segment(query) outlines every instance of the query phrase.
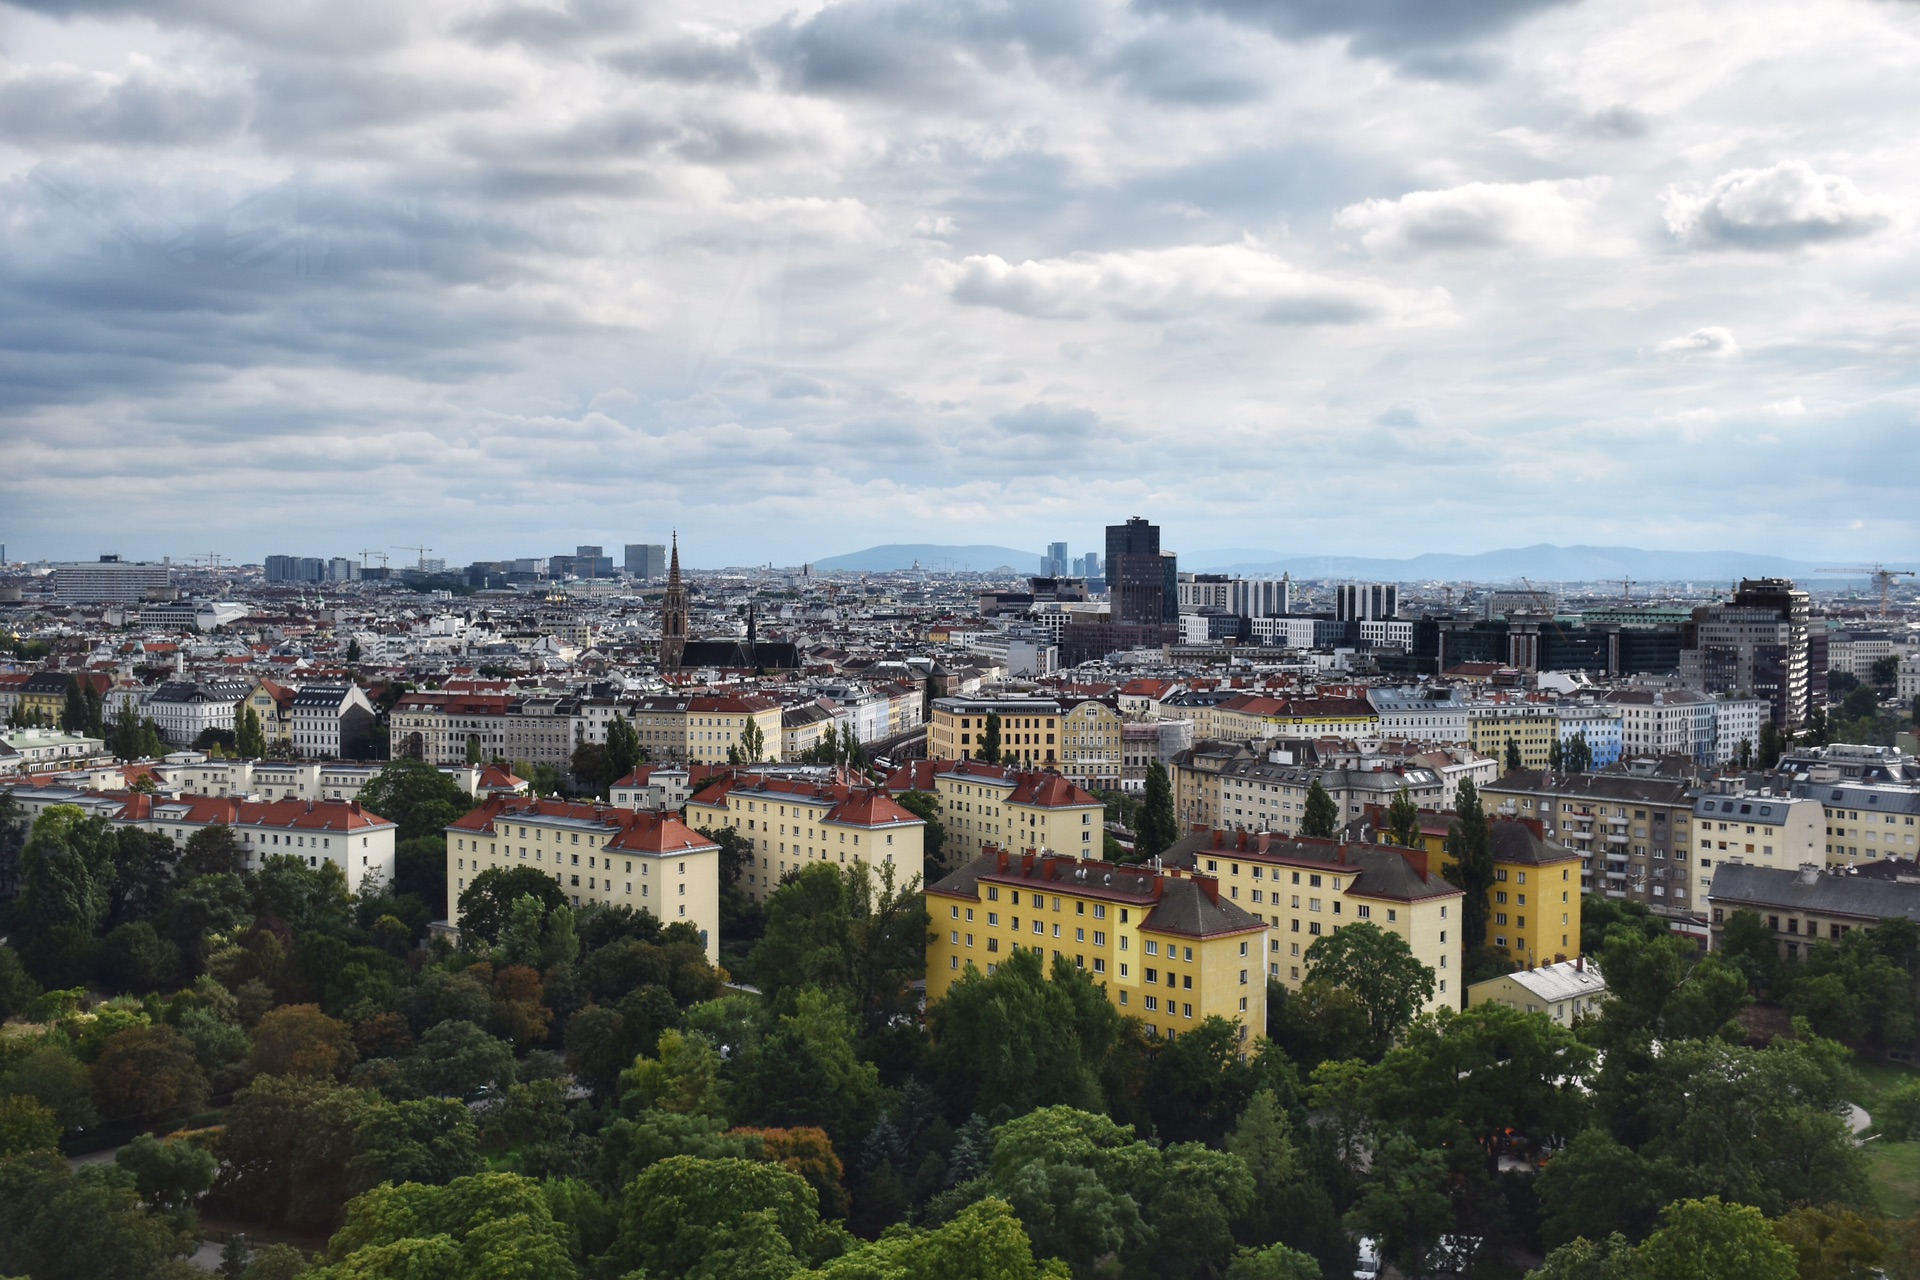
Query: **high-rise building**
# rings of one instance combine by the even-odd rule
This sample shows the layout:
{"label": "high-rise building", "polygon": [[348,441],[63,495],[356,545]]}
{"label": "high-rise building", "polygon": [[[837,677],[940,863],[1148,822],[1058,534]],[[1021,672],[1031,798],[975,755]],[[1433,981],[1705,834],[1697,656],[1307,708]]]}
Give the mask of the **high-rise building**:
{"label": "high-rise building", "polygon": [[664,578],[667,573],[667,547],[663,544],[625,544],[624,566],[630,577],[648,581]]}
{"label": "high-rise building", "polygon": [[1047,551],[1042,558],[1042,576],[1053,577],[1061,577],[1068,576],[1070,567],[1067,542],[1055,542],[1048,545]]}
{"label": "high-rise building", "polygon": [[1233,579],[1231,586],[1230,611],[1242,617],[1254,618],[1283,617],[1291,613],[1291,578],[1284,575],[1279,579]]}
{"label": "high-rise building", "polygon": [[1102,571],[1101,558],[1099,552],[1089,552],[1084,556],[1075,559],[1076,575],[1091,579],[1102,577]]}
{"label": "high-rise building", "polygon": [[170,568],[164,564],[124,562],[116,555],[102,555],[98,561],[59,565],[53,571],[55,600],[66,602],[117,601],[139,601],[151,595],[164,596],[171,591]]}
{"label": "high-rise building", "polygon": [[1398,613],[1398,590],[1395,584],[1358,583],[1338,585],[1336,589],[1335,621],[1378,621],[1396,618]]}
{"label": "high-rise building", "polygon": [[1680,671],[1683,684],[1706,693],[1751,695],[1768,702],[1773,721],[1785,729],[1797,728],[1806,720],[1810,705],[1810,596],[1787,579],[1743,579],[1728,603],[1696,607],[1691,621],[1683,626]]}
{"label": "high-rise building", "polygon": [[596,545],[581,545],[576,548],[575,558],[575,572],[577,576],[585,578],[603,578],[612,576],[612,559],[604,555],[604,547]]}
{"label": "high-rise building", "polygon": [[1106,578],[1110,597],[1112,622],[1147,625],[1177,625],[1179,617],[1177,557],[1160,549],[1160,528],[1137,516],[1120,525],[1106,527]]}

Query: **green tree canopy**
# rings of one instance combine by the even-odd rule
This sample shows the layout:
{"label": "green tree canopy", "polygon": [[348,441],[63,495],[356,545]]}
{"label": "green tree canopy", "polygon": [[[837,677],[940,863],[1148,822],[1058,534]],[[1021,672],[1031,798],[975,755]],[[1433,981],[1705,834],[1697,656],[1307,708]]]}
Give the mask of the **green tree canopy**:
{"label": "green tree canopy", "polygon": [[730,1280],[734,1277],[782,1277],[840,1256],[849,1242],[844,1233],[821,1222],[816,1194],[803,1178],[775,1165],[743,1159],[708,1160],[675,1155],[650,1166],[627,1186],[618,1211],[619,1232],[608,1258],[620,1270],[698,1280]]}
{"label": "green tree canopy", "polygon": [[459,896],[459,923],[462,935],[490,943],[496,942],[513,917],[514,904],[518,899],[529,896],[537,900],[546,912],[567,906],[566,896],[554,877],[532,867],[515,866],[506,868],[489,868],[473,878]]}
{"label": "green tree canopy", "polygon": [[1150,858],[1163,852],[1179,839],[1178,823],[1174,808],[1171,783],[1166,770],[1157,758],[1148,760],[1143,799],[1140,809],[1135,851],[1136,859]]}
{"label": "green tree canopy", "polygon": [[1342,988],[1352,993],[1364,1009],[1377,1051],[1383,1051],[1414,1019],[1435,992],[1436,974],[1415,957],[1404,939],[1365,921],[1343,926],[1313,942],[1305,954],[1307,981]]}
{"label": "green tree canopy", "polygon": [[361,791],[357,800],[365,808],[397,824],[399,840],[442,836],[445,827],[474,807],[475,801],[450,777],[423,761],[402,758],[389,761]]}
{"label": "green tree canopy", "polygon": [[1309,837],[1327,839],[1334,838],[1341,826],[1339,807],[1316,776],[1310,787],[1305,801],[1301,824],[1301,833]]}
{"label": "green tree canopy", "polygon": [[894,865],[859,862],[843,868],[827,864],[812,864],[784,883],[767,899],[766,931],[752,953],[750,965],[764,993],[777,1004],[787,990],[810,986],[844,993],[868,1027],[878,1027],[905,1008],[909,983],[923,974],[926,933],[930,922],[918,884],[896,885]]}
{"label": "green tree canopy", "polygon": [[1419,810],[1408,789],[1403,786],[1396,793],[1387,813],[1387,834],[1393,844],[1406,848],[1421,848]]}
{"label": "green tree canopy", "polygon": [[961,1112],[1003,1104],[1018,1112],[1054,1103],[1095,1111],[1102,1106],[1101,1068],[1120,1035],[1120,1016],[1086,973],[1063,958],[1054,959],[1050,981],[1039,952],[1022,949],[1010,953],[991,976],[969,967],[928,1014],[933,1044],[930,1066],[939,1086]]}
{"label": "green tree canopy", "polygon": [[1489,909],[1488,901],[1495,879],[1490,827],[1476,788],[1470,779],[1462,779],[1456,792],[1455,815],[1445,842],[1445,860],[1442,867],[1443,876],[1463,891],[1461,930],[1464,951],[1473,952],[1485,945]]}

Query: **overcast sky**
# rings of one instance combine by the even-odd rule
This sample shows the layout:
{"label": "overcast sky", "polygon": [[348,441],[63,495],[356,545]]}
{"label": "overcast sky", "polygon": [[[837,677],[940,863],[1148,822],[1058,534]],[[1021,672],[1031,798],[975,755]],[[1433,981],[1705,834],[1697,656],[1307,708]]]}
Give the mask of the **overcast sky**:
{"label": "overcast sky", "polygon": [[424,542],[453,562],[681,537],[692,563],[796,562],[890,541],[1096,546],[1099,525],[1138,513],[1159,521],[1170,547],[1396,555],[1555,542],[1760,551],[1841,561],[1910,558],[1919,542],[1920,3],[1900,0],[1035,0],[501,4],[463,0],[0,0],[0,541],[24,556],[346,554]]}

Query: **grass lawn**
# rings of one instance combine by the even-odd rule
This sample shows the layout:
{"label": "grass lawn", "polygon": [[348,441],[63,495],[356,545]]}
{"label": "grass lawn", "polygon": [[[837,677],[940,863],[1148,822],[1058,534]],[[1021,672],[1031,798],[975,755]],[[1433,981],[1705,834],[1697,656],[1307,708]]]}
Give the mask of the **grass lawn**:
{"label": "grass lawn", "polygon": [[1888,1144],[1875,1141],[1865,1145],[1870,1180],[1875,1199],[1882,1212],[1896,1219],[1906,1219],[1920,1209],[1920,1142]]}
{"label": "grass lawn", "polygon": [[1863,1084],[1861,1095],[1850,1099],[1871,1113],[1876,1099],[1883,1092],[1900,1084],[1920,1078],[1920,1073],[1905,1065],[1857,1059],[1853,1065]]}

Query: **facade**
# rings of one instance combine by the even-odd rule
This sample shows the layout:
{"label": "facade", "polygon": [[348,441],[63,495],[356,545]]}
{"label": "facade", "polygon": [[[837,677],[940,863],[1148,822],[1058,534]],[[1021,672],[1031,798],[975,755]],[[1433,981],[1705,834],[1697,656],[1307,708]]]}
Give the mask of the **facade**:
{"label": "facade", "polygon": [[1610,707],[1570,706],[1562,704],[1556,709],[1556,722],[1563,754],[1577,737],[1584,736],[1592,757],[1592,768],[1604,768],[1617,762],[1623,754],[1624,728],[1621,716]]}
{"label": "facade", "polygon": [[1171,774],[1174,759],[1193,744],[1193,725],[1191,721],[1170,719],[1124,722],[1121,732],[1122,753],[1120,791],[1130,794],[1143,794],[1149,765],[1156,761]]}
{"label": "facade", "polygon": [[667,548],[660,544],[624,544],[624,567],[628,575],[639,580],[652,581],[665,577],[667,573]]}
{"label": "facade", "polygon": [[[259,722],[262,734],[269,748],[290,748],[292,744],[292,707],[295,691],[270,679],[262,678],[255,683],[243,700],[243,709],[252,709]],[[237,712],[236,729],[239,722]]]}
{"label": "facade", "polygon": [[359,891],[370,876],[382,887],[394,878],[395,824],[351,801],[293,800],[262,802],[208,796],[156,797],[132,792],[115,821],[165,835],[181,846],[201,830],[221,824],[230,827],[244,852],[248,869],[256,869],[270,856],[293,856],[316,868],[324,859],[340,869],[350,890]]}
{"label": "facade", "polygon": [[1182,829],[1194,828],[1299,834],[1311,785],[1318,781],[1337,805],[1341,825],[1363,818],[1369,805],[1388,805],[1403,788],[1420,808],[1447,808],[1455,786],[1436,769],[1420,765],[1320,767],[1296,763],[1284,753],[1261,754],[1238,744],[1214,741],[1203,743],[1177,757],[1171,772],[1176,816]]}
{"label": "facade", "polygon": [[1111,616],[1113,623],[1146,626],[1170,626],[1178,623],[1179,601],[1177,558],[1160,550],[1160,528],[1137,516],[1122,525],[1107,526],[1105,575],[1111,603]]}
{"label": "facade", "polygon": [[1538,1013],[1563,1026],[1571,1026],[1580,1018],[1597,1017],[1607,994],[1607,986],[1596,965],[1587,964],[1584,958],[1553,963],[1482,981],[1467,988],[1467,1007],[1498,1003],[1524,1013]]}
{"label": "facade", "polygon": [[842,867],[865,863],[879,875],[890,866],[897,888],[911,890],[924,884],[924,820],[898,805],[883,791],[812,779],[732,774],[700,790],[685,806],[686,822],[702,830],[732,829],[751,844],[755,860],[741,880],[744,893],[763,902],[788,874],[819,863]]}
{"label": "facade", "polygon": [[1555,708],[1550,704],[1513,703],[1476,708],[1470,720],[1469,744],[1473,752],[1500,760],[1504,770],[1508,742],[1518,746],[1522,769],[1542,770],[1548,767],[1553,746],[1560,740]]}
{"label": "facade", "polygon": [[1915,838],[1920,835],[1920,788],[1905,786],[1798,782],[1792,789],[1793,796],[1817,801],[1821,805],[1826,831],[1825,864],[1831,867],[1878,861],[1896,857],[1910,860],[1920,857]]}
{"label": "facade", "polygon": [[1469,704],[1458,689],[1449,687],[1400,689],[1370,688],[1367,695],[1378,719],[1378,732],[1384,736],[1445,743],[1467,743],[1470,731]]}
{"label": "facade", "polygon": [[496,797],[447,826],[447,878],[457,926],[458,896],[481,871],[528,864],[556,879],[574,906],[595,902],[644,910],[668,925],[685,922],[697,929],[710,961],[717,961],[719,937],[719,847],[671,815],[547,799]]}
{"label": "facade", "polygon": [[1732,789],[1701,794],[1696,801],[1694,823],[1699,900],[1711,888],[1718,868],[1733,863],[1792,870],[1804,865],[1821,866],[1828,862],[1825,816],[1820,802],[1767,793],[1745,794],[1736,781]]}
{"label": "facade", "polygon": [[650,759],[691,764],[724,764],[729,762],[729,749],[744,756],[743,740],[749,721],[758,727],[762,742],[760,760],[778,762],[783,746],[782,713],[778,704],[759,695],[670,694],[639,699],[632,708],[632,719],[641,744]]}
{"label": "facade", "polygon": [[611,804],[621,808],[679,812],[692,796],[691,771],[684,765],[642,765],[626,776],[613,783],[609,792]]}
{"label": "facade", "polygon": [[1238,741],[1278,738],[1295,739],[1372,737],[1378,732],[1379,716],[1364,698],[1326,697],[1276,698],[1241,693],[1207,708],[1195,730],[1200,736]]}
{"label": "facade", "polygon": [[1488,892],[1488,943],[1519,965],[1537,965],[1570,959],[1580,955],[1582,879],[1582,854],[1545,836],[1543,821],[1495,820],[1490,823],[1491,846],[1495,867],[1495,882]]}
{"label": "facade", "polygon": [[515,700],[505,695],[431,691],[407,694],[392,708],[389,718],[392,755],[443,765],[465,763],[470,749],[482,760],[507,759],[505,719]]}
{"label": "facade", "polygon": [[1460,953],[1459,906],[1465,895],[1435,872],[1425,851],[1336,841],[1286,837],[1271,833],[1230,832],[1198,831],[1177,842],[1162,856],[1165,865],[1216,878],[1224,902],[1244,908],[1268,923],[1267,976],[1294,990],[1306,979],[1306,953],[1316,939],[1349,924],[1367,922],[1406,941],[1415,958],[1435,972],[1435,991],[1423,1012],[1459,1007],[1462,994],[1456,960]]}
{"label": "facade", "polygon": [[931,920],[926,963],[928,1002],[935,1003],[970,969],[991,974],[1001,960],[1025,946],[1042,956],[1048,969],[1057,957],[1085,970],[1123,1015],[1141,1018],[1149,1037],[1174,1039],[1214,1015],[1238,1025],[1242,1041],[1265,1035],[1265,983],[1260,969],[1268,923],[1222,897],[1220,877],[1030,853],[1014,854],[994,847],[927,890]]}
{"label": "facade", "polygon": [[661,634],[658,653],[658,667],[663,672],[676,672],[680,670],[687,643],[689,622],[687,594],[681,577],[676,531],[671,541],[668,583],[661,609]]}
{"label": "facade", "polygon": [[1113,700],[1088,699],[1073,704],[1061,717],[1061,772],[1075,785],[1091,790],[1118,791],[1122,788],[1124,723]]}
{"label": "facade", "polygon": [[941,801],[949,861],[969,860],[992,848],[1016,847],[1075,857],[1096,858],[1103,854],[1104,806],[1100,800],[1056,772],[1018,770],[971,760],[951,761],[926,760],[905,764],[887,779],[886,789],[894,795],[913,790],[933,794]]}
{"label": "facade", "polygon": [[93,762],[113,759],[103,740],[49,728],[0,729],[0,775],[14,775],[67,769]]}
{"label": "facade", "polygon": [[155,722],[163,738],[174,746],[189,747],[207,730],[234,731],[238,706],[253,690],[249,683],[231,681],[176,681],[160,685],[144,703],[144,714]]}
{"label": "facade", "polygon": [[[156,767],[165,788],[195,795],[252,800],[353,801],[384,766],[378,762],[200,759],[178,764],[166,763]],[[466,795],[477,797],[524,792],[526,783],[498,766],[441,766],[439,772],[453,780]]]}
{"label": "facade", "polygon": [[1727,917],[1742,909],[1756,914],[1767,924],[1784,959],[1793,960],[1817,941],[1836,942],[1856,928],[1873,928],[1884,918],[1904,918],[1920,924],[1920,883],[1853,875],[1808,864],[1797,868],[1728,863],[1716,867],[1707,897],[1710,910],[1709,949],[1720,949]]}
{"label": "facade", "polygon": [[[293,696],[290,711],[292,748],[300,757],[321,759],[335,759],[361,755],[370,741],[377,713],[363,689],[352,684],[302,686]],[[255,695],[257,689],[247,692],[248,704]]]}
{"label": "facade", "polygon": [[1582,891],[1641,902],[1659,914],[1688,917],[1700,909],[1691,870],[1695,828],[1693,787],[1685,779],[1618,772],[1563,774],[1523,771],[1509,774],[1481,788],[1481,798],[1490,816],[1540,821],[1543,836],[1571,848],[1581,857]]}
{"label": "facade", "polygon": [[164,598],[172,592],[171,571],[169,565],[121,561],[118,556],[103,556],[97,561],[57,565],[53,570],[54,598],[61,602],[132,602],[150,598]]}
{"label": "facade", "polygon": [[1774,722],[1787,730],[1801,726],[1811,706],[1810,596],[1785,579],[1743,579],[1729,603],[1699,607],[1683,629],[1680,675],[1687,687],[1706,693],[1752,695],[1768,703]]}
{"label": "facade", "polygon": [[1398,618],[1398,589],[1396,585],[1376,583],[1339,584],[1336,588],[1335,619],[1342,622],[1375,621]]}
{"label": "facade", "polygon": [[927,755],[931,760],[956,760],[976,758],[984,741],[987,716],[996,713],[1000,718],[1000,750],[1003,759],[1010,757],[1032,767],[1057,767],[1060,761],[1062,722],[1066,710],[1053,698],[970,699],[953,697],[933,699],[928,720]]}

